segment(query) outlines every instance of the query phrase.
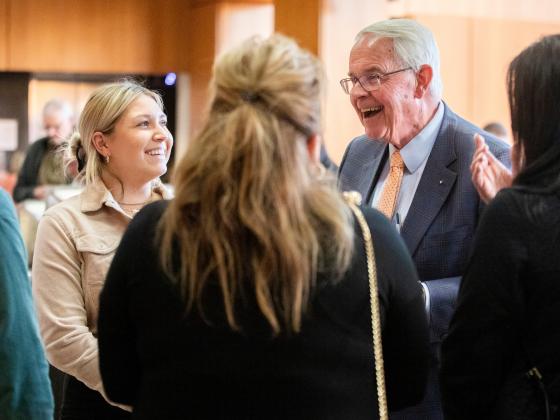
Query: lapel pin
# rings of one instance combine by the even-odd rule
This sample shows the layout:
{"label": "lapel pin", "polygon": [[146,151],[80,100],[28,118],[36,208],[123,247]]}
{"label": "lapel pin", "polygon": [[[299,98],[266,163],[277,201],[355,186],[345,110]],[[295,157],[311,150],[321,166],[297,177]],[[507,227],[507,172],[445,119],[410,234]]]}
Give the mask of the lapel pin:
{"label": "lapel pin", "polygon": [[443,180],[439,180],[439,184],[442,185],[443,185]]}

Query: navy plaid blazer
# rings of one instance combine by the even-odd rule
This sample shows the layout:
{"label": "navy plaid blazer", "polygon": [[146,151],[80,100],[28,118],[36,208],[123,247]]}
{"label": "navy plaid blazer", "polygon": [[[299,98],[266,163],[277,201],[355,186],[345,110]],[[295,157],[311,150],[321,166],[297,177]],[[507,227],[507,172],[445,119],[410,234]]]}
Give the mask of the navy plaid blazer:
{"label": "navy plaid blazer", "polygon": [[[456,115],[444,103],[445,109],[441,127],[429,157],[406,218],[401,228],[401,234],[413,258],[422,281],[460,276],[464,271],[468,259],[470,247],[483,205],[471,181],[470,165],[474,150],[473,133],[479,133],[484,137],[491,151],[501,162],[510,167],[509,146],[500,140]],[[360,192],[366,203],[370,201],[377,179],[388,153],[388,145],[383,142],[370,139],[365,136],[354,138],[347,148],[339,169],[339,186],[342,191],[353,190]]]}

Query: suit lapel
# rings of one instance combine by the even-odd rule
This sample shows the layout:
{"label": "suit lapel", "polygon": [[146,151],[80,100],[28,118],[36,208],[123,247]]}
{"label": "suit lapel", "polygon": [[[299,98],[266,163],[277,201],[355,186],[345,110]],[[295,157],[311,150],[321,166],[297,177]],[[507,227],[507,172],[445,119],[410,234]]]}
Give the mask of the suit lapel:
{"label": "suit lapel", "polygon": [[456,160],[455,150],[453,146],[456,121],[449,109],[446,107],[441,127],[429,157],[406,218],[401,230],[401,234],[411,254],[414,255],[418,245],[448,197],[457,178],[457,173],[448,167]]}
{"label": "suit lapel", "polygon": [[377,178],[380,166],[384,160],[384,157],[388,148],[387,144],[382,142],[369,139],[366,139],[359,156],[355,158],[362,160],[361,165],[356,165],[356,167],[360,169],[355,173],[355,182],[351,184],[356,186],[356,190],[362,195],[364,204],[371,202],[371,197]]}

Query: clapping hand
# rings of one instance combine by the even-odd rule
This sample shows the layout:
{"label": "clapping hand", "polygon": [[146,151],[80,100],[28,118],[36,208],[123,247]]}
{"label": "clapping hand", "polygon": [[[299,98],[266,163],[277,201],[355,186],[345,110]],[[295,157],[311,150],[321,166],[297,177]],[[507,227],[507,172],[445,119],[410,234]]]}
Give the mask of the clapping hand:
{"label": "clapping hand", "polygon": [[512,180],[512,172],[504,166],[489,150],[488,146],[485,142],[484,138],[478,134],[474,134],[475,146],[475,150],[470,168],[471,170],[472,181],[481,199],[486,203],[493,199],[499,190],[511,186]]}

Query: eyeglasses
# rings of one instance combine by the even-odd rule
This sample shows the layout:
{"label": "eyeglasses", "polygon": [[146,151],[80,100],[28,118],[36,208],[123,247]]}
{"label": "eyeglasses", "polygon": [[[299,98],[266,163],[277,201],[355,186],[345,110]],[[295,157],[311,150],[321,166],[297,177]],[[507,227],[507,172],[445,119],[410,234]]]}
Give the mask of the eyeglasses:
{"label": "eyeglasses", "polygon": [[340,84],[345,93],[348,95],[357,82],[365,91],[369,92],[374,91],[379,89],[383,80],[389,76],[403,71],[412,70],[412,67],[409,67],[386,73],[373,73],[369,74],[359,77],[351,77],[340,80]]}

